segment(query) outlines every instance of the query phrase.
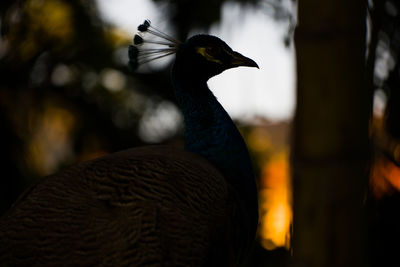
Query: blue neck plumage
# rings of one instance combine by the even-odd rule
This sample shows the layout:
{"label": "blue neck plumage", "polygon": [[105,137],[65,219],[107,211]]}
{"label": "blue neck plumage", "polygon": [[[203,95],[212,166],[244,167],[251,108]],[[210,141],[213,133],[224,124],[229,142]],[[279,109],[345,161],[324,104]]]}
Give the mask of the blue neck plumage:
{"label": "blue neck plumage", "polygon": [[[174,85],[178,102],[184,114],[185,130],[185,149],[192,152],[199,154],[210,161],[224,176],[239,198],[243,205],[249,223],[257,221],[258,215],[256,185],[248,151],[244,141],[238,130],[230,117],[209,89],[206,82],[194,82],[190,79],[177,79],[175,76]],[[252,224],[249,228],[255,228]]]}
{"label": "blue neck plumage", "polygon": [[232,183],[239,182],[234,180],[238,179],[247,179],[247,177],[236,177],[239,175],[248,176],[248,180],[254,181],[254,178],[247,148],[239,132],[230,117],[208,88],[206,83],[200,85],[196,85],[197,88],[187,88],[187,86],[175,84],[176,95],[184,115],[185,129],[185,149],[192,152],[199,154],[206,158],[216,166],[225,176]]}

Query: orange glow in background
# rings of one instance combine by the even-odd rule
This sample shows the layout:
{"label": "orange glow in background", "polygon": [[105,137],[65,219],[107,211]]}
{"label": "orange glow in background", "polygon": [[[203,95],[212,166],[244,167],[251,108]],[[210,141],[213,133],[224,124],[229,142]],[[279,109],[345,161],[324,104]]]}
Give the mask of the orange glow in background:
{"label": "orange glow in background", "polygon": [[264,167],[262,171],[261,183],[259,195],[261,206],[260,204],[261,225],[259,231],[261,239],[261,243],[266,249],[271,250],[280,247],[290,248],[290,228],[292,220],[291,190],[289,170],[288,153],[282,152],[273,156],[271,160]]}
{"label": "orange glow in background", "polygon": [[272,250],[281,247],[285,247],[288,251],[290,248],[290,240],[291,234],[290,230],[292,221],[292,191],[290,175],[288,134],[290,126],[288,122],[276,123],[270,123],[263,121],[259,126],[252,126],[249,132],[246,136],[246,141],[251,152],[260,169],[259,196],[259,205],[260,223],[258,231],[260,242],[263,247],[268,250]]}
{"label": "orange glow in background", "polygon": [[[392,161],[400,162],[400,142],[391,136],[386,130],[384,113],[383,111],[379,113],[375,112],[372,120],[370,129],[372,138],[373,138],[376,152],[373,159],[370,174],[370,178],[369,183],[371,192],[376,199],[380,199],[384,196],[392,194],[395,191],[400,191],[400,167]],[[388,158],[389,154],[393,159]]]}
{"label": "orange glow in background", "polygon": [[[392,194],[395,191],[400,191],[400,167],[392,161],[400,162],[400,142],[394,138],[386,131],[384,119],[383,115],[379,116],[375,114],[371,124],[371,133],[373,136],[374,142],[376,149],[370,172],[370,189],[373,195],[376,199],[380,199],[384,196]],[[389,154],[392,159],[388,158]]]}

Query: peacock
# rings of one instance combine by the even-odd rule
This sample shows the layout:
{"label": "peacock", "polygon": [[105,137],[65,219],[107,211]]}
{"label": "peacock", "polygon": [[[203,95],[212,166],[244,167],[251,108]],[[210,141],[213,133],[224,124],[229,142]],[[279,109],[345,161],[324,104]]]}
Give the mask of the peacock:
{"label": "peacock", "polygon": [[[258,67],[254,61],[234,51],[223,41],[217,37],[204,34],[196,35],[182,43],[153,27],[147,19],[138,29],[133,45],[129,46],[129,66],[134,69],[152,60],[169,55],[175,54],[171,77],[177,100],[184,117],[185,131],[184,135],[185,145],[184,149],[159,145],[132,148],[68,167],[60,172],[44,178],[24,192],[0,220],[0,266],[238,266],[244,261],[254,240],[258,222],[257,188],[246,144],[230,117],[207,86],[208,79],[228,69],[241,66]],[[146,48],[146,44],[155,44],[163,48]]]}

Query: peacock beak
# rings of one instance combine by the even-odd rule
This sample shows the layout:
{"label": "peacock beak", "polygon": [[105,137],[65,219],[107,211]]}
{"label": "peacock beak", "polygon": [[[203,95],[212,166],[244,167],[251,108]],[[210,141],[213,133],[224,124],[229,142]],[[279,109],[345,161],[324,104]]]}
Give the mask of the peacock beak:
{"label": "peacock beak", "polygon": [[232,68],[241,66],[254,67],[255,67],[259,69],[259,67],[255,61],[249,58],[244,56],[241,54],[237,52],[233,52],[231,62],[231,66]]}

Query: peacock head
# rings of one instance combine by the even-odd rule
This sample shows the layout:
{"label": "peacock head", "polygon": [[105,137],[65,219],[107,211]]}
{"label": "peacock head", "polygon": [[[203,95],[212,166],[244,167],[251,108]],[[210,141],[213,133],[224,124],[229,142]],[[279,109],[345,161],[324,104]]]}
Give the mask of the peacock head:
{"label": "peacock head", "polygon": [[193,77],[193,76],[208,80],[210,78],[228,69],[242,66],[255,67],[259,66],[251,59],[239,53],[234,51],[223,41],[217,37],[209,35],[202,34],[200,35],[196,35],[190,38],[178,49],[176,58],[175,65],[180,65],[181,71],[185,74]]}
{"label": "peacock head", "polygon": [[[234,51],[223,41],[217,37],[203,34],[193,36],[183,43],[160,31],[150,25],[150,21],[146,20],[143,24],[139,25],[138,29],[139,33],[134,36],[134,45],[129,46],[129,64],[131,69],[135,69],[139,66],[150,61],[176,53],[176,58],[174,66],[174,72],[178,71],[180,74],[193,79],[207,80],[212,77],[219,74],[225,70],[241,66],[258,67],[258,65],[251,59],[239,53]],[[147,39],[142,36],[147,33],[152,35],[159,39]],[[162,48],[144,48],[145,44],[156,46],[165,46]]]}

